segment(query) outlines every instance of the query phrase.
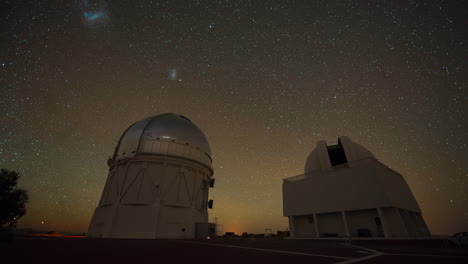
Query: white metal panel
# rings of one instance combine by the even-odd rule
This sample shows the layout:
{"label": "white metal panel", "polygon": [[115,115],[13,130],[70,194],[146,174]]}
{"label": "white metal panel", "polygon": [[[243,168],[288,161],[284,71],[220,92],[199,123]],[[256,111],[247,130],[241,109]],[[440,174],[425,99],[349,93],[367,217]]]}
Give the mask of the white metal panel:
{"label": "white metal panel", "polygon": [[103,197],[100,205],[111,205],[117,202],[118,200],[118,185],[117,181],[118,181],[117,177],[118,177],[116,172],[115,172],[109,175],[109,182],[102,195]]}
{"label": "white metal panel", "polygon": [[142,181],[138,197],[138,204],[154,204],[155,202],[155,189],[156,189],[151,179],[150,174],[149,176],[146,169],[142,174]]}
{"label": "white metal panel", "polygon": [[141,151],[139,152],[147,153],[151,153],[153,151],[153,147],[156,141],[154,140],[148,140],[140,143],[141,144],[140,149]]}
{"label": "white metal panel", "polygon": [[193,160],[201,163],[211,168],[211,151],[207,140],[204,134],[196,125],[186,118],[175,114],[170,113],[150,117],[135,123],[125,131],[120,140],[114,156],[116,161],[134,157],[137,153],[169,155],[181,157]]}
{"label": "white metal panel", "polygon": [[145,130],[145,133],[150,133],[152,137],[158,137],[162,139],[170,140],[174,140],[179,143],[182,144],[188,143],[191,146],[195,147],[199,147],[201,150],[211,156],[211,151],[207,140],[205,136],[201,130],[192,122],[187,119],[175,114],[170,113],[168,114],[164,114],[152,117],[151,120]]}
{"label": "white metal panel", "polygon": [[129,127],[120,140],[116,155],[116,160],[126,159],[127,158],[131,158],[135,156],[139,145],[140,139],[145,127],[151,118],[148,118],[135,123]]}

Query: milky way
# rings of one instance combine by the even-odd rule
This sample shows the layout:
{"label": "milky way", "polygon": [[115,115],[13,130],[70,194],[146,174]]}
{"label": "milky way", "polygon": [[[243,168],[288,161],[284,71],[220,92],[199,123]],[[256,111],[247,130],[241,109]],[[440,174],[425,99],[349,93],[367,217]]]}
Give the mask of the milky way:
{"label": "milky way", "polygon": [[409,185],[433,234],[448,234],[468,229],[467,108],[467,7],[465,1],[339,1],[87,1],[9,1],[1,7],[0,76],[0,167],[19,171],[23,175],[19,183],[31,193],[27,214],[19,223],[20,227],[63,230],[86,231],[91,215],[99,200],[107,175],[106,159],[112,154],[117,140],[129,125],[146,117],[166,112],[174,112],[191,118],[205,133],[212,147],[216,186],[209,194],[215,205],[208,213],[224,225],[224,231],[262,232],[266,229],[285,230],[288,222],[282,215],[281,179],[303,173],[305,160],[317,141],[323,139],[333,145],[339,135],[347,135],[370,150],[381,161],[401,173]]}

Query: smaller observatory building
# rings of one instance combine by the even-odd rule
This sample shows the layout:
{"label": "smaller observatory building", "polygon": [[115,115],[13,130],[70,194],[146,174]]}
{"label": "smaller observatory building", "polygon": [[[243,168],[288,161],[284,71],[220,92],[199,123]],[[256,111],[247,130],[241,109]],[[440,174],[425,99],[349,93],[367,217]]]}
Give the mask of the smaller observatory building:
{"label": "smaller observatory building", "polygon": [[318,142],[316,146],[307,159],[304,174],[283,180],[283,215],[289,218],[289,225],[291,237],[414,237],[429,236],[430,232],[422,216],[421,211],[408,185],[402,175],[378,161],[371,152],[364,147],[354,142],[349,137],[343,136],[338,138],[338,145],[327,146],[324,140]]}
{"label": "smaller observatory building", "polygon": [[215,228],[214,224],[208,222],[208,214],[207,209],[212,207],[212,200],[208,200],[208,191],[214,184],[212,163],[210,147],[204,134],[193,122],[184,116],[169,113],[146,118],[131,125],[123,134],[118,142],[112,158],[108,160],[109,174],[98,206],[95,210],[87,233],[87,237],[110,238],[187,238],[214,236]]}

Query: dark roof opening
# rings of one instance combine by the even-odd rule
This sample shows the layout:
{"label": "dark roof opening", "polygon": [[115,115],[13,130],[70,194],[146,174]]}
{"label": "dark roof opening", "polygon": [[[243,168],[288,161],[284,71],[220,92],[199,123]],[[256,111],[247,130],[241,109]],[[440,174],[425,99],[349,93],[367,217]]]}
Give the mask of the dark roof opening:
{"label": "dark roof opening", "polygon": [[347,163],[347,159],[343,148],[340,141],[339,140],[337,145],[327,146],[327,149],[329,157],[332,167]]}

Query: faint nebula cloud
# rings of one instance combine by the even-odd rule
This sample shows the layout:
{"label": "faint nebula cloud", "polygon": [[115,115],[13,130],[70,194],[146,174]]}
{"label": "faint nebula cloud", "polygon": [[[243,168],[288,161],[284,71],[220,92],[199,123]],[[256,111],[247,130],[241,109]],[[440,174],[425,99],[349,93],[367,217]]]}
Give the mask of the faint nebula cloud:
{"label": "faint nebula cloud", "polygon": [[82,10],[82,17],[83,23],[89,26],[93,25],[106,24],[110,19],[109,13],[107,10],[108,5],[106,1],[92,1],[92,3],[86,0],[83,0],[80,5]]}
{"label": "faint nebula cloud", "polygon": [[168,76],[170,80],[176,80],[177,76],[177,69],[175,68],[170,68],[169,71],[169,76]]}

